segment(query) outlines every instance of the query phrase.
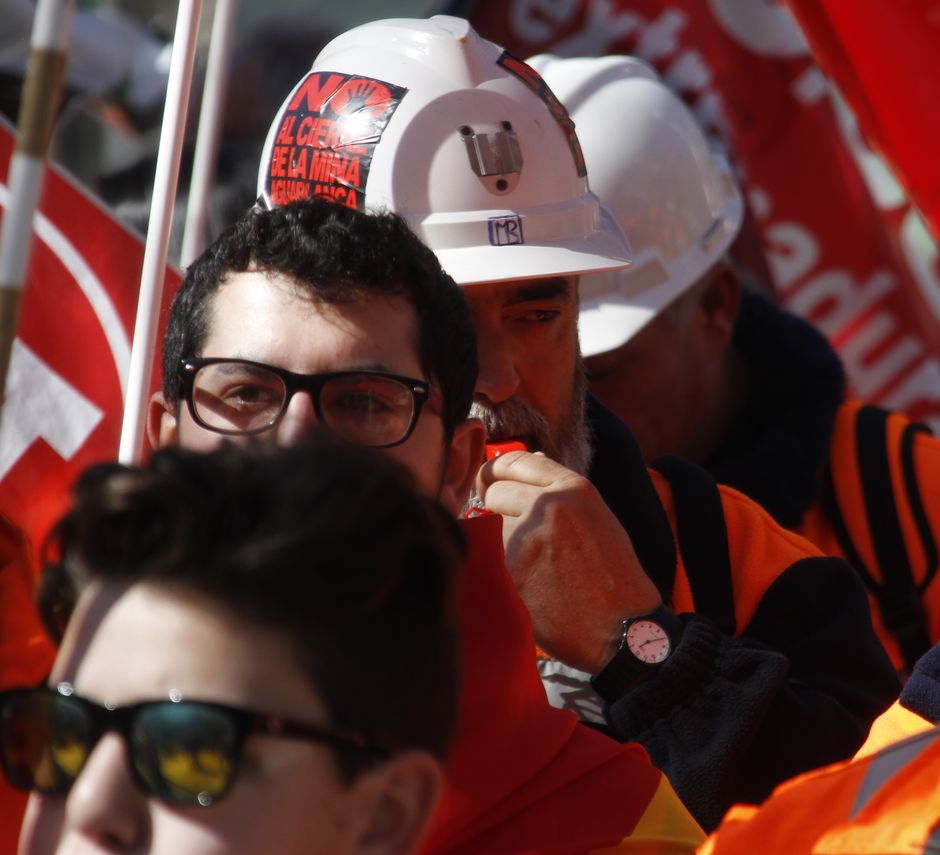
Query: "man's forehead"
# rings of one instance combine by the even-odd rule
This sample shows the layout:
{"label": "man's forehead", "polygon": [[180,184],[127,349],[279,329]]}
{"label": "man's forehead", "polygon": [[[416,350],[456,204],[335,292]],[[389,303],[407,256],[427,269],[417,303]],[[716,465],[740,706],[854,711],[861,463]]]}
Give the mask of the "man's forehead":
{"label": "man's forehead", "polygon": [[479,285],[465,286],[465,292],[469,300],[485,296],[497,299],[504,305],[508,305],[545,300],[560,300],[566,302],[576,298],[577,290],[577,276],[558,276],[524,280],[510,280]]}
{"label": "man's forehead", "polygon": [[[412,302],[404,295],[347,283],[321,289],[288,273],[266,270],[248,270],[229,273],[209,300],[203,348],[211,342],[221,340],[230,344],[233,338],[246,337],[253,350],[260,342],[266,347],[279,338],[306,334],[309,329],[324,329],[323,323],[344,338],[359,340],[370,331],[399,355],[418,356],[418,314]],[[227,352],[219,355],[235,356]]]}
{"label": "man's forehead", "polygon": [[371,288],[356,281],[339,279],[317,286],[291,273],[252,266],[243,271],[226,271],[209,300],[209,305],[234,303],[239,308],[244,308],[241,301],[233,297],[233,293],[243,296],[250,295],[274,296],[291,312],[296,311],[296,303],[303,304],[308,311],[318,314],[334,314],[355,311],[357,307],[370,307],[374,306],[399,308],[416,321],[418,313],[413,303],[405,294],[389,289]]}

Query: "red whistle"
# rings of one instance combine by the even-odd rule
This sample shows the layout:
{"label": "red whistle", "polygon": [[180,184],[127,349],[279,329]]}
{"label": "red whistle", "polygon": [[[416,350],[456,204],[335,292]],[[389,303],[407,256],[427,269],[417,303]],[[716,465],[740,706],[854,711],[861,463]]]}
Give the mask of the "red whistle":
{"label": "red whistle", "polygon": [[[514,451],[529,451],[523,442],[516,440],[505,441],[492,443],[487,443],[485,447],[485,458],[488,462],[504,454]],[[463,515],[465,519],[472,519],[479,516],[487,516],[492,515],[492,512],[486,509],[483,503],[479,498],[475,498],[466,509]]]}
{"label": "red whistle", "polygon": [[523,442],[516,440],[505,441],[492,443],[487,443],[485,447],[485,459],[489,461],[494,459],[504,454],[514,451],[529,451]]}

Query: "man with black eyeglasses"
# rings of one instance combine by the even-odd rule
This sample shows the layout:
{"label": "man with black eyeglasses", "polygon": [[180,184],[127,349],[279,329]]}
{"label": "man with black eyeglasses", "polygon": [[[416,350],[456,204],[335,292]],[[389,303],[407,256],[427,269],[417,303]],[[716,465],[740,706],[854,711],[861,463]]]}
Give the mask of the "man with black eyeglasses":
{"label": "man with black eyeglasses", "polygon": [[[319,426],[348,442],[376,447],[407,466],[419,487],[456,517],[464,505],[484,453],[482,423],[468,417],[477,373],[476,338],[469,307],[461,290],[398,215],[363,213],[315,198],[271,210],[250,212],[195,260],[173,305],[164,342],[164,389],[152,400],[148,428],[152,444],[208,451],[227,443],[264,442],[291,445]],[[421,854],[429,855],[459,847],[464,853],[590,851],[624,844],[635,853],[692,852],[704,835],[639,745],[622,745],[578,723],[573,713],[550,707],[537,672],[531,622],[503,564],[499,517],[487,516],[465,521],[470,553],[459,600],[462,692],[454,748],[447,764],[447,787]]]}
{"label": "man with black eyeglasses", "polygon": [[147,430],[154,447],[177,443],[192,449],[211,449],[227,441],[245,442],[252,435],[287,446],[318,423],[353,443],[384,448],[411,469],[423,489],[456,515],[465,501],[483,453],[483,427],[468,417],[476,361],[475,338],[463,298],[432,256],[395,217],[353,217],[323,202],[301,206],[287,215],[250,213],[192,265],[172,308],[164,344],[163,389],[151,403]]}

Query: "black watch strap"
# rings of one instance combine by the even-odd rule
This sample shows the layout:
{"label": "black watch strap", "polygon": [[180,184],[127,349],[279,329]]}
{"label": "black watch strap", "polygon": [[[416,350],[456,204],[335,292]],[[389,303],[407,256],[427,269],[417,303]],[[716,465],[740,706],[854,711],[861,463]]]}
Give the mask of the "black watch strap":
{"label": "black watch strap", "polygon": [[[591,686],[606,702],[611,703],[619,699],[631,689],[653,675],[675,649],[681,636],[682,624],[678,617],[663,604],[653,611],[645,615],[628,618],[623,621],[621,641],[618,651],[606,666],[591,679]],[[656,663],[645,662],[634,654],[627,643],[627,635],[631,626],[641,621],[647,621],[658,625],[665,633],[669,641],[669,651],[664,659]]]}

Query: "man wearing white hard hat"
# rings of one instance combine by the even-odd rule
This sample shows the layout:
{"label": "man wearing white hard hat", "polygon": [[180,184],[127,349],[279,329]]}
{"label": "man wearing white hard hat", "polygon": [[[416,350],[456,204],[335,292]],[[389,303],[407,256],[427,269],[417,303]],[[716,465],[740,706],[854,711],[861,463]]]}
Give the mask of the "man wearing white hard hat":
{"label": "man wearing white hard hat", "polygon": [[[702,464],[717,478],[754,498],[784,525],[798,531],[828,553],[847,556],[869,587],[873,622],[899,672],[909,673],[916,659],[940,639],[940,583],[932,555],[940,530],[940,443],[901,415],[846,400],[844,370],[826,339],[807,323],[778,309],[761,295],[742,291],[740,280],[724,256],[743,218],[740,190],[725,162],[713,154],[691,114],[648,68],[629,58],[559,60],[542,56],[534,60],[573,112],[591,171],[592,185],[630,233],[637,258],[630,271],[585,276],[581,281],[580,338],[594,393],[632,427],[647,461],[668,452]],[[614,142],[609,118],[615,109],[624,119]],[[924,510],[917,524],[907,508]]]}
{"label": "man wearing white hard hat", "polygon": [[[854,752],[873,717],[893,699],[897,682],[870,626],[864,594],[850,568],[780,529],[764,512],[731,490],[704,490],[701,471],[677,461],[667,477],[647,471],[628,429],[586,397],[577,341],[577,276],[625,267],[631,254],[621,229],[588,188],[584,159],[570,117],[537,72],[477,34],[461,19],[439,17],[426,21],[381,21],[359,27],[330,42],[286,101],[269,132],[258,181],[262,204],[275,205],[306,195],[325,195],[351,207],[392,208],[431,248],[469,297],[477,330],[481,369],[474,410],[486,423],[490,440],[520,442],[529,450],[506,453],[483,466],[476,485],[487,510],[503,515],[507,564],[532,617],[551,698],[624,739],[643,743],[704,826],[714,825],[730,800],[760,798],[783,777]],[[728,588],[708,593],[710,565],[727,568]],[[787,591],[802,590],[799,604]],[[570,691],[559,691],[561,673]]]}

